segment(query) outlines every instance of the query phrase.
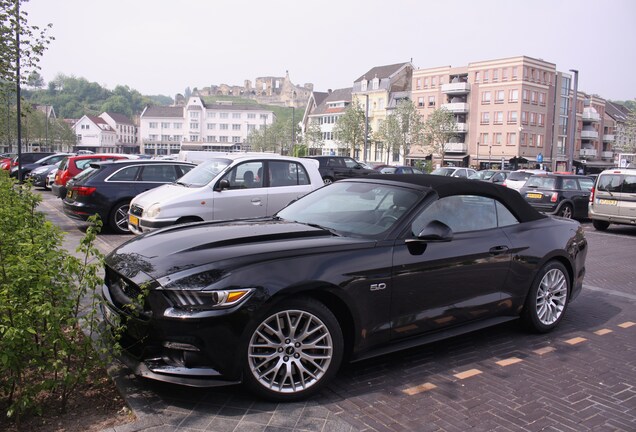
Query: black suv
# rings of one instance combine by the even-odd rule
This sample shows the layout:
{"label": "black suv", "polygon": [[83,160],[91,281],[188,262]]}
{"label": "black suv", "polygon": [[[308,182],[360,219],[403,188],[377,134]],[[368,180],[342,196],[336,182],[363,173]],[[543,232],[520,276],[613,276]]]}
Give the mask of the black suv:
{"label": "black suv", "polygon": [[525,200],[537,210],[544,213],[553,214],[567,218],[587,218],[589,198],[594,181],[591,177],[575,175],[547,174],[540,174],[529,177],[525,184],[520,190],[521,195],[525,198]]}
{"label": "black suv", "polygon": [[124,160],[101,162],[95,162],[67,183],[67,193],[63,201],[63,210],[70,217],[75,219],[86,220],[94,214],[99,214],[104,223],[116,233],[129,233],[128,224],[128,211],[130,200],[140,193],[167,183],[172,183],[197,165],[181,161],[157,160]]}
{"label": "black suv", "polygon": [[350,157],[336,156],[311,156],[311,158],[319,161],[319,171],[325,184],[329,184],[341,179],[364,176],[372,174],[378,174],[378,172],[366,168],[361,164]]}

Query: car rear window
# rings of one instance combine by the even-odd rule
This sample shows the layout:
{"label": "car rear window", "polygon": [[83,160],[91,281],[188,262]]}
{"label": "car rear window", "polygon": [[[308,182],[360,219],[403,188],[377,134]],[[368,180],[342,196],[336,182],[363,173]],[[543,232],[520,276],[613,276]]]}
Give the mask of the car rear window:
{"label": "car rear window", "polygon": [[508,179],[512,181],[516,181],[527,180],[531,175],[530,173],[526,172],[512,172],[508,177]]}
{"label": "car rear window", "polygon": [[538,176],[533,176],[529,178],[524,186],[526,187],[538,188],[543,189],[554,190],[556,187],[556,178],[552,177]]}

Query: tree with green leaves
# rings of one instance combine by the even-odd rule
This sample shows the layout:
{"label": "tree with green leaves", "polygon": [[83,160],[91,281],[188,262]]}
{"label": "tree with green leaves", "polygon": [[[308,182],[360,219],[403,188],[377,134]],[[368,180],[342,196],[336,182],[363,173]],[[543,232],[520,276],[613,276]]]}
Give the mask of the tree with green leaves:
{"label": "tree with green leaves", "polygon": [[317,119],[315,118],[310,118],[308,122],[304,132],[302,135],[301,143],[308,149],[316,149],[324,147],[324,142],[321,129]]}
{"label": "tree with green leaves", "polygon": [[[341,147],[349,150],[351,157],[355,152],[363,147],[365,140],[365,128],[366,118],[365,113],[361,106],[356,102],[349,105],[345,110],[343,115],[338,118],[334,126],[333,132],[335,140]],[[368,134],[371,135],[372,131],[369,126]]]}
{"label": "tree with green leaves", "polygon": [[624,148],[620,149],[628,153],[632,153],[636,152],[636,98],[632,105],[633,107],[627,116],[627,118],[624,127],[624,131],[626,139],[625,141]]}
{"label": "tree with green leaves", "polygon": [[389,163],[389,158],[392,153],[398,153],[403,159],[408,154],[412,145],[423,142],[423,137],[424,124],[414,104],[408,100],[401,100],[397,105],[395,109],[391,111],[374,136],[376,140],[381,142],[386,149],[387,158],[386,162]]}
{"label": "tree with green leaves", "polygon": [[423,128],[423,134],[428,148],[430,152],[441,156],[441,166],[443,166],[447,143],[457,134],[457,123],[453,114],[445,108],[438,108],[430,114],[424,123]]}

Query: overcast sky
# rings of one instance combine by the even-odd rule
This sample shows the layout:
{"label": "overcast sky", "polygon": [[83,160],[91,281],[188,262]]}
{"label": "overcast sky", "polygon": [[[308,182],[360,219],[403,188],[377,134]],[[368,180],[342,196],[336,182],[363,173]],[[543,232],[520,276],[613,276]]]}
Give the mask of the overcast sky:
{"label": "overcast sky", "polygon": [[85,78],[112,89],[120,83],[147,95],[162,94],[173,97],[189,86],[200,88],[214,84],[241,85],[260,76],[284,76],[287,70],[294,84],[313,83],[317,92],[352,86],[354,80],[373,67],[413,60],[414,67],[464,66],[471,62],[525,55],[555,63],[559,71],[579,69],[579,89],[608,99],[621,100],[636,98],[636,53],[636,0],[364,0],[287,0],[30,0],[23,8],[28,12],[30,25],[53,24],[52,35],[56,38],[41,60],[42,74],[47,83],[59,73]]}

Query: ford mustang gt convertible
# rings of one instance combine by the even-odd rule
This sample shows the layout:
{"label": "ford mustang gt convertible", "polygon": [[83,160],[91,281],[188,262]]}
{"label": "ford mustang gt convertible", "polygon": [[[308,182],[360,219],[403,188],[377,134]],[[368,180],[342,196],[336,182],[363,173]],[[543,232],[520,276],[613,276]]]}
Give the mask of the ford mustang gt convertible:
{"label": "ford mustang gt convertible", "polygon": [[160,229],[128,241],[106,256],[103,311],[106,323],[119,333],[120,359],[139,376],[183,385],[210,386],[243,383],[260,396],[277,401],[297,400],[314,394],[332,379],[343,361],[352,362],[518,319],[531,331],[547,332],[559,325],[570,303],[581,291],[588,245],[579,222],[538,213],[514,190],[485,182],[431,175],[374,175],[359,179],[344,179],[305,195],[271,217],[185,224]]}

